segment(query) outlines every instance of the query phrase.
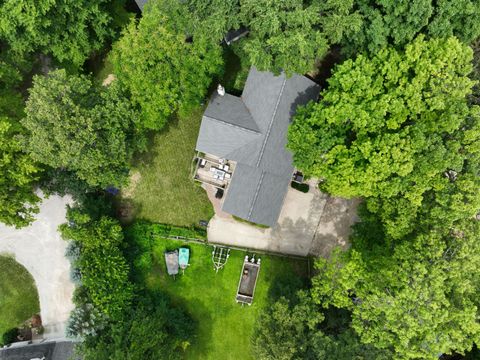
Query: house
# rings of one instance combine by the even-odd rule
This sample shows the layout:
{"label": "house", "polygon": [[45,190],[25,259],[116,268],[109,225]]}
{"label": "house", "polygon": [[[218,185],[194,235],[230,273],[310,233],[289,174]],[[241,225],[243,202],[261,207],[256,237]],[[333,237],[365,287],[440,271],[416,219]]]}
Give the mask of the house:
{"label": "house", "polygon": [[195,173],[196,180],[214,185],[224,191],[222,210],[233,215],[248,221],[273,227],[277,222],[293,174],[292,155],[286,148],[288,127],[297,107],[318,98],[320,87],[304,76],[296,75],[288,78],[283,74],[276,76],[269,72],[261,72],[252,67],[249,74],[241,97],[226,94],[221,88],[212,97],[204,113],[195,149],[201,153],[198,167]]}
{"label": "house", "polygon": [[0,360],[33,360],[37,359],[42,360],[70,360],[79,359],[79,357],[74,355],[74,342],[66,340],[56,341],[50,341],[33,342],[20,342],[14,343],[7,347],[0,348]]}

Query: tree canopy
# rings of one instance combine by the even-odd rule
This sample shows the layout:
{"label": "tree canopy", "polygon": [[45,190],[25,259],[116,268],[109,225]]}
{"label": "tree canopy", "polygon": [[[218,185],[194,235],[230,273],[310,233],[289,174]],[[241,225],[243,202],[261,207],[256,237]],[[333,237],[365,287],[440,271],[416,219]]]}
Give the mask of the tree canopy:
{"label": "tree canopy", "polygon": [[208,0],[190,0],[186,2],[190,12],[189,16],[195,19],[200,19],[198,31],[208,31],[212,42],[220,42],[228,31],[244,26],[248,29],[249,34],[239,42],[241,53],[247,57],[250,64],[256,66],[259,70],[277,73],[284,71],[290,75],[294,73],[304,73],[313,70],[316,60],[320,60],[327,52],[331,44],[338,44],[344,36],[348,36],[361,28],[361,16],[353,11],[354,0],[326,1],[316,1],[294,0],[282,1],[260,0],[224,1]]}
{"label": "tree canopy", "polygon": [[[468,162],[477,163],[479,151],[478,145],[480,136],[479,107],[469,105],[468,99],[474,83],[468,76],[471,71],[472,50],[454,38],[426,40],[419,38],[405,48],[405,52],[399,52],[391,48],[385,49],[371,58],[361,55],[354,60],[348,60],[337,67],[319,103],[309,105],[298,112],[289,133],[289,148],[294,152],[294,164],[310,175],[324,179],[323,189],[332,194],[345,197],[369,197],[370,210],[379,213],[385,210],[383,204],[398,208],[401,200],[405,215],[417,213],[429,191],[447,196],[451,187],[464,187],[471,192],[478,183],[475,177],[478,170]],[[464,208],[473,215],[471,206]]]}
{"label": "tree canopy", "polygon": [[104,216],[97,220],[92,219],[89,215],[78,209],[71,209],[68,214],[69,224],[63,224],[60,229],[64,239],[72,242],[78,250],[72,264],[80,273],[81,287],[87,292],[82,295],[86,303],[90,302],[98,312],[111,321],[121,319],[123,311],[127,310],[133,298],[133,286],[129,280],[129,267],[120,249],[123,241],[123,231],[117,220]]}
{"label": "tree canopy", "polygon": [[181,4],[170,3],[160,0],[149,2],[144,10],[143,17],[137,25],[133,20],[123,33],[122,38],[114,45],[112,59],[116,75],[125,88],[130,92],[132,102],[140,107],[144,126],[150,129],[159,129],[163,127],[170,116],[177,111],[187,112],[203,101],[213,76],[221,71],[222,59],[222,50],[219,42],[212,42],[207,36],[202,36],[202,32],[194,33],[195,21],[189,17],[188,9]]}
{"label": "tree canopy", "polygon": [[66,61],[78,66],[82,64],[92,51],[101,49],[106,40],[114,35],[110,5],[108,0],[81,0],[77,1],[59,0],[6,0],[0,6],[0,40],[7,44],[9,49],[17,56],[22,57],[37,51],[52,55],[61,62]]}
{"label": "tree canopy", "polygon": [[478,287],[480,283],[480,273],[479,238],[480,222],[470,219],[456,223],[448,232],[434,231],[416,234],[406,239],[392,250],[380,237],[372,236],[369,228],[357,232],[353,240],[354,249],[346,253],[337,253],[330,261],[318,260],[317,266],[319,273],[313,280],[313,294],[315,301],[325,307],[333,306],[350,310],[352,314],[352,326],[363,342],[381,349],[394,348],[399,358],[424,359],[438,359],[438,354],[470,350],[474,342],[479,342],[480,326],[478,319]]}
{"label": "tree canopy", "polygon": [[454,2],[447,0],[434,1],[430,0],[396,0],[357,0],[356,5],[363,19],[361,30],[343,39],[343,43],[349,48],[360,52],[367,50],[373,54],[385,47],[390,45],[398,47],[403,47],[414,39],[417,35],[422,33],[431,37],[446,37],[455,36],[468,44],[480,36],[480,25],[475,16],[480,10],[480,0],[463,0]]}
{"label": "tree canopy", "polygon": [[184,312],[177,308],[173,308],[160,294],[155,294],[156,300],[150,295],[144,295],[137,306],[133,307],[120,323],[112,327],[110,331],[98,337],[94,346],[83,346],[81,350],[83,360],[154,360],[158,359],[179,360],[184,358],[184,351],[189,345],[192,340],[192,335],[194,328],[194,323]]}
{"label": "tree canopy", "polygon": [[26,226],[33,220],[33,216],[38,210],[36,204],[39,200],[38,196],[34,194],[34,185],[37,180],[40,173],[40,169],[30,156],[24,153],[22,144],[17,137],[22,131],[18,123],[14,123],[8,117],[0,116],[0,172],[2,175],[0,179],[0,221],[8,225],[13,225],[17,227]]}
{"label": "tree canopy", "polygon": [[313,360],[324,359],[349,360],[353,359],[362,360],[372,359],[381,360],[392,359],[392,353],[388,350],[380,350],[370,345],[362,344],[354,333],[349,330],[337,332],[340,329],[335,329],[336,334],[327,334],[325,330],[325,317],[319,307],[313,302],[310,293],[301,291],[297,295],[299,300],[293,301],[282,297],[271,306],[266,312],[261,315],[254,343],[255,353],[258,358],[264,360],[305,360],[309,359]]}
{"label": "tree canopy", "polygon": [[126,182],[130,159],[133,153],[142,143],[142,136],[135,125],[139,116],[122,94],[115,82],[107,87],[96,87],[86,76],[68,76],[64,70],[57,70],[45,76],[35,76],[26,107],[26,116],[21,123],[31,133],[25,140],[28,152],[34,160],[51,167],[74,171],[78,177],[92,186],[106,187],[111,185],[120,186]]}

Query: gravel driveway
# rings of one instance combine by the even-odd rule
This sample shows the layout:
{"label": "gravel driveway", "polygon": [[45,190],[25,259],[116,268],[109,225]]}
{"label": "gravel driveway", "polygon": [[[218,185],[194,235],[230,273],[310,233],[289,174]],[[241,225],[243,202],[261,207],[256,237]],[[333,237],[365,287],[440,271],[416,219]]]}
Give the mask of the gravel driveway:
{"label": "gravel driveway", "polygon": [[64,337],[66,322],[73,307],[72,298],[74,286],[70,279],[70,263],[64,255],[66,246],[66,242],[62,240],[57,230],[58,226],[66,221],[66,205],[71,201],[69,197],[52,196],[43,201],[40,207],[40,212],[36,217],[36,221],[26,228],[18,229],[0,224],[0,253],[13,255],[17,261],[29,271],[33,277],[38,291],[39,297],[42,321],[45,328],[44,337],[51,339]]}

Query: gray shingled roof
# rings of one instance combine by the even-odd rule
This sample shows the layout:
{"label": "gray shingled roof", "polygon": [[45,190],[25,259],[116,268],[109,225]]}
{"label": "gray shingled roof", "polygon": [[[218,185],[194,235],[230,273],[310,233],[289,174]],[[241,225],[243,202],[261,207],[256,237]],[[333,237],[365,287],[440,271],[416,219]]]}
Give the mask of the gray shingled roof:
{"label": "gray shingled roof", "polygon": [[234,215],[256,223],[274,226],[278,219],[293,171],[292,155],[286,148],[288,127],[297,106],[318,98],[320,87],[308,78],[298,75],[287,78],[284,74],[276,76],[269,72],[261,72],[252,67],[249,73],[244,90],[240,98],[228,94],[224,96],[214,95],[208,105],[203,117],[197,142],[197,150],[238,162],[225,196],[223,210]]}
{"label": "gray shingled roof", "polygon": [[142,12],[143,10],[143,9],[148,0],[135,0],[135,1],[137,5],[140,9]]}

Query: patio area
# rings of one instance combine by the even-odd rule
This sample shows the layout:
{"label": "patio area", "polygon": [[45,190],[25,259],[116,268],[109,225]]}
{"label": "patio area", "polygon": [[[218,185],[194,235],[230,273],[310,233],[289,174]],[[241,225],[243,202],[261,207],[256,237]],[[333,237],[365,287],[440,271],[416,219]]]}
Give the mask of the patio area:
{"label": "patio area", "polygon": [[227,188],[232,178],[236,163],[234,162],[208,155],[201,155],[197,154],[195,158],[195,163],[194,180],[198,181],[202,183],[212,185],[217,188],[223,189]]}

